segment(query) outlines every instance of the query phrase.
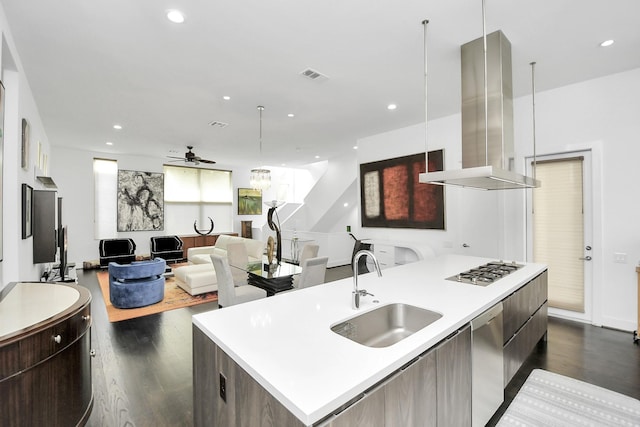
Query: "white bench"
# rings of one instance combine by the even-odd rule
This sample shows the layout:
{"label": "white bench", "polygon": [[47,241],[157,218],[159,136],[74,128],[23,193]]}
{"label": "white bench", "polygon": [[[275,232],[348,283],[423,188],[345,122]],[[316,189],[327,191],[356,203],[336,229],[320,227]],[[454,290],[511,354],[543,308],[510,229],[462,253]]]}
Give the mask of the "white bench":
{"label": "white bench", "polygon": [[177,285],[191,295],[196,295],[208,292],[217,291],[218,287],[214,269],[212,264],[198,264],[179,267],[173,270]]}

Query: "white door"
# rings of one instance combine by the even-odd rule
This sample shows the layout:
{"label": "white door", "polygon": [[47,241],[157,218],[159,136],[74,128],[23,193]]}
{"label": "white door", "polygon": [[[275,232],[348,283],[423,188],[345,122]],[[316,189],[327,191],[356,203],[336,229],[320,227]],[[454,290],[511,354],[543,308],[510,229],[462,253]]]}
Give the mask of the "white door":
{"label": "white door", "polygon": [[[592,268],[593,260],[592,233],[592,195],[591,174],[592,166],[590,150],[537,157],[535,176],[542,181],[542,186],[529,192],[527,198],[527,258],[535,262],[546,263],[549,267],[549,314],[588,322],[592,321],[593,311]],[[533,175],[533,165],[528,161],[529,175]]]}

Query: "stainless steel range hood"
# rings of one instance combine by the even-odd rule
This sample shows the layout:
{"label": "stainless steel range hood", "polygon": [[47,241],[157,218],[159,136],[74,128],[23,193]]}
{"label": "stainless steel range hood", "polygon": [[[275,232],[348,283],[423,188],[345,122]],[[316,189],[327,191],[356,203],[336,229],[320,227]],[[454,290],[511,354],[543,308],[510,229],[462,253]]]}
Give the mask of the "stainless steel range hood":
{"label": "stainless steel range hood", "polygon": [[513,106],[511,60],[511,44],[500,30],[486,36],[486,53],[484,36],[461,46],[462,88],[462,169],[423,173],[419,175],[419,182],[443,185],[453,185],[488,190],[517,189],[539,187],[540,181],[514,172]]}

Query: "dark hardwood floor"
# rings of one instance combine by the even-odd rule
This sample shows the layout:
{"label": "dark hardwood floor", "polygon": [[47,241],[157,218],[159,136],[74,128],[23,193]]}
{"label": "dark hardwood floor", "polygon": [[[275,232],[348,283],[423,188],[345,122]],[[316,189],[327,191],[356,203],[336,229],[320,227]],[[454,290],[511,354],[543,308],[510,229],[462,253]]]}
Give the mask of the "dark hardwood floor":
{"label": "dark hardwood floor", "polygon": [[640,400],[640,346],[633,344],[633,333],[592,326],[581,323],[550,317],[546,342],[540,342],[505,390],[505,401],[487,425],[491,426],[495,425],[533,369],[539,368],[587,382]]}
{"label": "dark hardwood floor", "polygon": [[[92,292],[92,348],[97,352],[92,364],[94,399],[94,407],[87,426],[191,426],[193,410],[192,387],[192,350],[191,315],[217,308],[217,303],[209,303],[116,323],[109,322],[94,271],[78,271],[78,282]],[[506,390],[506,401],[489,424],[493,426],[533,368],[541,368],[582,380],[640,399],[640,347],[633,344],[633,334],[553,318],[549,320],[548,341],[537,348]],[[328,270],[329,281],[351,275],[349,267]]]}

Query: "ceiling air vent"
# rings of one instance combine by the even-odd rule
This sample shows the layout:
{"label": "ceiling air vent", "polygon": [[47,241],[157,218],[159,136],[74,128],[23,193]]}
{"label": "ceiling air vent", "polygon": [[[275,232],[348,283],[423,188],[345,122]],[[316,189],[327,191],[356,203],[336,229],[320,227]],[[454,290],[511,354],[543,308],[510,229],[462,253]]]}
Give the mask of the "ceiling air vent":
{"label": "ceiling air vent", "polygon": [[223,128],[229,125],[226,123],[218,121],[211,121],[209,124],[209,126],[219,128]]}
{"label": "ceiling air vent", "polygon": [[303,70],[300,74],[304,77],[309,78],[307,79],[313,80],[320,81],[329,79],[327,78],[329,77],[317,71],[310,68]]}

